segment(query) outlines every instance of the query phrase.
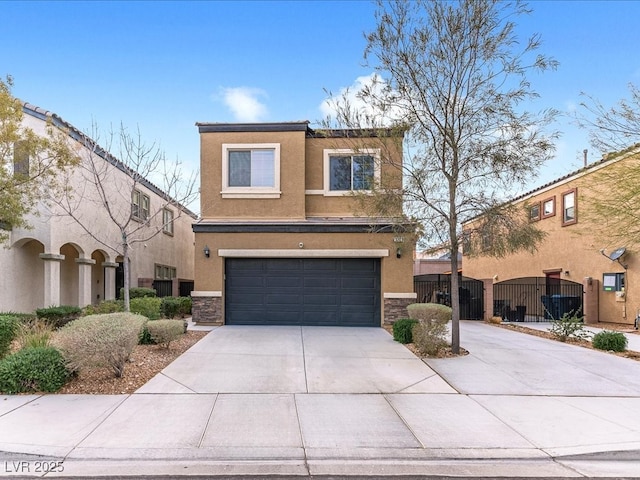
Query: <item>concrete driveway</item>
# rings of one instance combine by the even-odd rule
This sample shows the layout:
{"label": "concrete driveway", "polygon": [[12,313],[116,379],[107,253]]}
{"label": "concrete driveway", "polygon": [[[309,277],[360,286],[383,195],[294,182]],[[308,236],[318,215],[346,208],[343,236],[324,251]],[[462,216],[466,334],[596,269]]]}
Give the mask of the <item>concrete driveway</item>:
{"label": "concrete driveway", "polygon": [[0,396],[0,460],[5,460],[5,474],[26,473],[9,471],[34,454],[64,463],[63,475],[85,477],[100,475],[297,475],[398,475],[478,477],[637,477],[640,464],[640,363],[474,322],[462,322],[462,345],[471,352],[469,356],[421,362],[382,329],[293,327],[218,327],[133,395],[48,395]]}
{"label": "concrete driveway", "polygon": [[143,387],[136,393],[263,393],[284,394],[307,393],[336,393],[351,394],[374,393],[454,393],[456,392],[432,370],[403,346],[395,342],[387,332],[380,328],[310,327],[283,326],[224,326],[213,331]]}

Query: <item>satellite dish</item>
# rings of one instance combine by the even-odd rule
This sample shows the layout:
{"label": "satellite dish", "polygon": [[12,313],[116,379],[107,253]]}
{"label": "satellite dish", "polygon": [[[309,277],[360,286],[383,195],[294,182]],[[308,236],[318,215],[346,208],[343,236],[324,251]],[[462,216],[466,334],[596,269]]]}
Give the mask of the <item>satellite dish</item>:
{"label": "satellite dish", "polygon": [[609,258],[613,261],[615,261],[619,259],[624,255],[626,251],[626,247],[620,247],[612,252],[609,256]]}

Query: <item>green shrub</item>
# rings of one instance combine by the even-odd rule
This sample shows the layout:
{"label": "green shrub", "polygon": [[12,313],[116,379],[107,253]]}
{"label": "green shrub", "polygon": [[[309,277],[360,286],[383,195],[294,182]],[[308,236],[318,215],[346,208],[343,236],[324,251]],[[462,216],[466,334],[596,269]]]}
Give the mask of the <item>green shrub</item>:
{"label": "green shrub", "polygon": [[549,330],[559,341],[566,342],[569,338],[584,339],[590,339],[591,333],[585,330],[581,316],[566,314],[561,319],[552,319],[552,325]]}
{"label": "green shrub", "polygon": [[35,320],[37,317],[35,313],[28,313],[8,312],[0,312],[0,317],[7,316],[15,317],[18,320],[22,322],[23,321],[28,321]]}
{"label": "green shrub", "polygon": [[94,367],[106,367],[111,368],[116,377],[121,377],[124,371],[125,364],[138,341],[140,333],[146,321],[144,317],[130,313],[115,313],[82,317],[70,323],[58,331],[54,339],[54,344],[60,348],[69,368],[73,371]]}
{"label": "green shrub", "polygon": [[84,316],[90,315],[103,314],[113,313],[120,312],[124,311],[124,304],[122,300],[108,300],[99,303],[95,305],[90,305],[85,307],[83,312]]}
{"label": "green shrub", "polygon": [[175,340],[184,334],[184,325],[182,321],[178,320],[167,319],[147,322],[146,326],[150,335],[154,342],[168,349],[171,342]]}
{"label": "green shrub", "polygon": [[161,317],[160,308],[162,300],[161,298],[153,297],[142,297],[138,298],[134,298],[130,300],[130,311],[143,316],[151,320],[156,320]]}
{"label": "green shrub", "polygon": [[[142,287],[133,287],[129,289],[129,299],[139,298],[156,297],[157,294],[155,289]],[[123,299],[124,297],[124,288],[120,288],[120,298]]]}
{"label": "green shrub", "polygon": [[80,316],[82,312],[81,308],[74,306],[61,305],[63,306],[54,306],[45,308],[37,309],[36,314],[38,318],[44,320],[56,329],[61,327]]}
{"label": "green shrub", "polygon": [[11,344],[18,334],[19,321],[15,316],[9,315],[2,315],[0,318],[0,359],[9,353]]}
{"label": "green shrub", "polygon": [[18,328],[17,340],[21,349],[28,348],[48,347],[53,334],[53,327],[48,323],[42,320],[34,319],[34,320],[21,322]]}
{"label": "green shrub", "polygon": [[190,316],[192,312],[192,298],[189,296],[185,297],[176,297],[180,299],[181,305],[181,311],[182,315],[186,316]]}
{"label": "green shrub", "polygon": [[161,314],[163,318],[173,319],[181,315],[181,311],[182,303],[179,297],[163,297],[161,300]]}
{"label": "green shrub", "polygon": [[423,356],[436,356],[440,350],[448,346],[447,337],[448,332],[446,323],[439,321],[421,320],[413,326],[412,331],[413,343],[417,351]]}
{"label": "green shrub", "polygon": [[[155,344],[155,342],[151,336],[150,331],[149,333],[148,325],[150,321],[147,321],[144,325],[139,335],[138,342],[141,345],[150,345]],[[158,320],[153,320],[156,321]]]}
{"label": "green shrub", "polygon": [[64,359],[59,351],[51,347],[39,347],[37,348],[25,348],[7,357],[0,362],[0,391],[9,394],[37,392],[55,392],[63,386],[68,377],[68,372],[65,366]]}
{"label": "green shrub", "polygon": [[403,344],[412,343],[412,329],[414,325],[418,323],[418,320],[406,318],[402,319],[399,319],[393,323],[393,336],[394,340],[398,342]]}
{"label": "green shrub", "polygon": [[627,339],[624,333],[604,330],[594,335],[592,341],[593,347],[602,350],[620,352],[626,351],[627,345]]}
{"label": "green shrub", "polygon": [[452,310],[449,306],[433,303],[415,303],[407,306],[407,309],[410,319],[433,321],[437,323],[445,324],[451,320],[452,314]]}

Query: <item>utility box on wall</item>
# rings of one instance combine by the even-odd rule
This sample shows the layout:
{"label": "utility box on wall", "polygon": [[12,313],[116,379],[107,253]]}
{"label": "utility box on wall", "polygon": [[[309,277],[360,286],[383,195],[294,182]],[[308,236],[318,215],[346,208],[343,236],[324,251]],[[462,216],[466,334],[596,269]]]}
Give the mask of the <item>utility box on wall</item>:
{"label": "utility box on wall", "polygon": [[603,273],[603,291],[619,292],[624,291],[625,283],[625,273]]}

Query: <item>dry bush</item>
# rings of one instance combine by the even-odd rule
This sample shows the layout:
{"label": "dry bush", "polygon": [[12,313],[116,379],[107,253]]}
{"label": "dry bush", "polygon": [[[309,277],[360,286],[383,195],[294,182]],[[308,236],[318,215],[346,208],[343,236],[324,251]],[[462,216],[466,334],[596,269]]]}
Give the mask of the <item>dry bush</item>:
{"label": "dry bush", "polygon": [[146,326],[151,337],[155,343],[168,349],[171,342],[179,338],[184,332],[184,322],[180,320],[165,319],[167,320],[161,320],[149,321]]}
{"label": "dry bush", "polygon": [[54,339],[54,343],[61,351],[70,370],[75,371],[85,368],[98,367],[107,367],[112,369],[116,377],[121,377],[124,371],[125,364],[134,348],[137,344],[140,333],[146,321],[144,316],[123,312],[109,314],[93,315],[80,318],[71,322],[57,332]]}
{"label": "dry bush", "polygon": [[433,321],[437,323],[445,324],[451,320],[452,314],[452,310],[449,306],[433,303],[415,303],[407,306],[407,310],[410,318],[418,320]]}
{"label": "dry bush", "polygon": [[440,350],[448,346],[447,337],[448,332],[446,324],[438,321],[420,320],[412,329],[412,333],[413,343],[416,349],[421,356],[436,356]]}

